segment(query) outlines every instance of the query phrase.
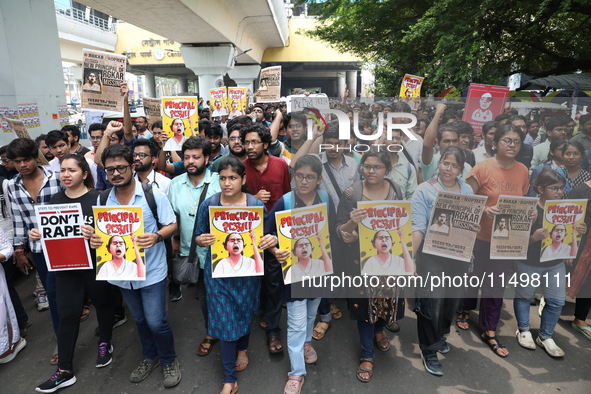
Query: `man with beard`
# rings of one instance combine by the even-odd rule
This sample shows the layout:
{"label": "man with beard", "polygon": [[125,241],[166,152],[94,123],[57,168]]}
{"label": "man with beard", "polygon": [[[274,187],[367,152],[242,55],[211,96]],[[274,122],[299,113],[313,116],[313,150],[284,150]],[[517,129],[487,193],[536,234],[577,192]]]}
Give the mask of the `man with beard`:
{"label": "man with beard", "polygon": [[138,131],[138,139],[144,138],[145,139],[149,139],[152,137],[152,133],[148,130],[148,121],[146,117],[144,116],[138,116],[135,123]]}
{"label": "man with beard", "polygon": [[42,154],[43,154],[48,162],[52,160],[53,160],[54,156],[51,152],[45,141],[46,137],[46,134],[42,134],[36,138],[35,141]]}
{"label": "man with beard", "polygon": [[229,153],[229,149],[221,144],[224,132],[223,131],[222,126],[216,123],[208,122],[209,123],[204,130],[205,138],[210,142],[212,147],[212,151],[210,155],[208,163],[212,163],[217,159]]}
{"label": "man with beard", "polygon": [[300,111],[290,113],[284,116],[284,124],[287,135],[287,139],[284,144],[289,152],[293,154],[297,153],[302,146],[306,139],[306,129],[307,121],[306,116]]}
{"label": "man with beard", "polygon": [[228,143],[229,151],[224,155],[219,157],[212,163],[211,167],[211,171],[216,172],[218,168],[219,164],[223,158],[230,156],[235,157],[243,161],[247,158],[246,151],[243,146],[240,135],[240,131],[243,125],[239,123],[232,123],[228,130],[229,134],[228,139]]}
{"label": "man with beard", "polygon": [[[221,191],[218,174],[211,172],[207,165],[211,151],[211,146],[210,142],[200,137],[189,137],[182,146],[183,164],[185,172],[172,180],[169,189],[168,197],[176,216],[178,226],[172,241],[172,256],[188,257],[192,238],[194,233],[194,226],[201,194],[205,192],[205,199]],[[200,273],[197,285],[197,291],[204,319],[206,334],[208,325],[208,317],[205,293],[203,266],[207,255],[207,248],[196,246],[196,253],[200,263]],[[209,354],[212,347],[218,340],[207,335],[197,350],[197,355],[204,356]],[[172,163],[166,165],[172,167]]]}
{"label": "man with beard", "polygon": [[151,184],[159,188],[164,194],[168,195],[169,187],[172,180],[153,170],[158,157],[158,147],[151,141],[144,138],[134,140],[133,160],[134,158],[133,166],[135,173],[135,179],[141,182]]}

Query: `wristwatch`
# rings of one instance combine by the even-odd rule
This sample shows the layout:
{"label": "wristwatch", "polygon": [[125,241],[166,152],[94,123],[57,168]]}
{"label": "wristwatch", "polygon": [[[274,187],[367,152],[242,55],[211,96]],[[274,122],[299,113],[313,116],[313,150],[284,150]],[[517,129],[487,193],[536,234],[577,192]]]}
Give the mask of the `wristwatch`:
{"label": "wristwatch", "polygon": [[156,235],[157,233],[157,243],[162,242],[164,240],[161,234],[157,232]]}

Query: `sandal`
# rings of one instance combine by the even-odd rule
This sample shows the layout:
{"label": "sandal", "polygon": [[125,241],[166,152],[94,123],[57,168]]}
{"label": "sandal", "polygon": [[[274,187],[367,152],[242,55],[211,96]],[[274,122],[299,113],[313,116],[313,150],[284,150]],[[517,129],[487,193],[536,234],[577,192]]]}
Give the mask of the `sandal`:
{"label": "sandal", "polygon": [[305,380],[304,376],[298,376],[300,377],[290,375],[286,384],[284,390],[284,394],[300,394],[303,385]]}
{"label": "sandal", "polygon": [[268,345],[270,353],[275,354],[283,352],[283,347],[279,336],[269,336],[267,340]]}
{"label": "sandal", "polygon": [[341,311],[335,304],[331,304],[330,309],[331,307],[331,311],[332,317],[334,320],[338,320],[342,318],[342,316],[343,316]]}
{"label": "sandal", "polygon": [[383,352],[386,352],[390,350],[391,346],[390,340],[387,336],[384,331],[380,332],[385,335],[384,336],[381,340],[377,340],[377,336],[375,334],[374,337],[374,343],[378,348],[380,350]]}
{"label": "sandal", "polygon": [[[357,379],[362,382],[365,383],[369,382],[371,380],[373,373],[373,358],[361,358],[360,361],[361,362],[357,370],[356,375]],[[365,362],[367,362],[372,364],[372,369],[370,369],[360,366]],[[362,373],[366,373],[370,376],[367,378],[363,378],[360,374]]]}
{"label": "sandal", "polygon": [[269,327],[268,326],[266,319],[266,316],[262,315],[264,316],[260,316],[259,327],[264,330],[265,330]]}
{"label": "sandal", "polygon": [[[224,383],[223,386],[222,391],[219,393],[222,394],[234,394],[238,392],[238,383],[236,382],[232,383]],[[230,389],[229,391],[225,388],[227,388],[228,385]]]}
{"label": "sandal", "polygon": [[312,337],[316,340],[320,340],[324,337],[326,332],[329,328],[331,324],[330,322],[319,322],[314,326]]}
{"label": "sandal", "polygon": [[[459,329],[464,330],[469,330],[469,312],[463,311],[457,316],[456,321],[456,325]],[[467,323],[468,325],[468,327],[466,328],[460,327],[458,323]]]}
{"label": "sandal", "polygon": [[53,354],[50,360],[50,365],[57,365],[59,360],[59,358],[58,354]]}
{"label": "sandal", "polygon": [[315,364],[318,358],[317,354],[314,348],[312,347],[311,342],[306,342],[304,345],[304,355],[305,363],[308,364]]}
{"label": "sandal", "polygon": [[[503,349],[505,349],[505,345],[504,347],[497,339],[496,336],[491,337],[486,334],[486,332],[484,332],[480,337],[483,342],[487,344],[492,351],[498,356],[503,358],[507,357],[507,355],[503,355],[499,353],[498,354],[498,350]],[[489,341],[493,341],[493,340],[497,342],[493,344]]]}
{"label": "sandal", "polygon": [[[238,351],[238,353],[236,361],[236,372],[240,372],[246,369],[249,363],[248,354],[248,350],[244,350],[242,351]],[[242,358],[238,357],[243,352],[246,357],[247,358]]]}
{"label": "sandal", "polygon": [[83,322],[87,320],[90,316],[91,311],[88,305],[84,305],[82,311],[81,317],[80,318],[80,322]]}
{"label": "sandal", "polygon": [[[208,338],[206,337],[201,343],[196,351],[197,355],[203,357],[209,355],[213,346],[217,343],[219,339],[215,338]],[[209,347],[205,347],[204,345],[209,345]]]}

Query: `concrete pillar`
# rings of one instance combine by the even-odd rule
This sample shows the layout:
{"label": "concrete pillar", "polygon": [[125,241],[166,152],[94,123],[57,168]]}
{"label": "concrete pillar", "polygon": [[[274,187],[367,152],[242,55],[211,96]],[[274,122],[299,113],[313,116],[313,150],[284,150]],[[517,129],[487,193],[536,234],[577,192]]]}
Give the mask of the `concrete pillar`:
{"label": "concrete pillar", "polygon": [[188,91],[188,79],[184,77],[180,77],[178,78],[180,90],[181,93],[187,93]]}
{"label": "concrete pillar", "polygon": [[346,74],[347,83],[347,87],[349,91],[349,97],[357,97],[357,71],[347,71]]}
{"label": "concrete pillar", "polygon": [[261,68],[259,65],[246,65],[242,66],[236,66],[231,70],[228,73],[231,79],[232,79],[237,83],[238,87],[246,88],[248,93],[249,91],[252,95],[253,87],[253,83],[256,78],[258,78]]}
{"label": "concrete pillar", "polygon": [[156,96],[155,74],[152,72],[145,71],[144,80],[145,96],[155,98]]}
{"label": "concrete pillar", "polygon": [[199,96],[204,98],[207,102],[209,95],[209,89],[216,87],[218,79],[223,81],[223,76],[231,70],[234,66],[234,59],[237,54],[235,47],[233,45],[225,44],[224,45],[209,47],[195,47],[181,46],[180,51],[185,62],[185,66],[190,69],[198,76],[199,82]]}
{"label": "concrete pillar", "polygon": [[337,97],[342,98],[345,92],[346,88],[346,72],[338,72],[337,75]]}
{"label": "concrete pillar", "polygon": [[[53,2],[41,0],[0,0],[0,107],[6,107],[17,110],[19,104],[37,103],[41,127],[27,129],[33,138],[44,132],[60,128],[59,119],[53,119],[53,114],[58,114],[58,106],[66,104],[64,80],[60,55],[60,49],[55,11]],[[5,145],[15,138],[15,133],[0,133],[0,144]]]}

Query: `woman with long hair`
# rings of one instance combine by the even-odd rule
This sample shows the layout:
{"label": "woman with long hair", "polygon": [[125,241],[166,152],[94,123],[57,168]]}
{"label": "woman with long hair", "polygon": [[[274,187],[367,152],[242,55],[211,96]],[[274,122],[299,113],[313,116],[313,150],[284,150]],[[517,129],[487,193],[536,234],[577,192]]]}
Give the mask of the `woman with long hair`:
{"label": "woman with long hair", "polygon": [[566,182],[565,198],[568,198],[570,191],[579,185],[590,180],[591,180],[591,174],[585,170],[581,168],[581,163],[585,155],[585,149],[581,143],[569,141],[562,146],[562,153],[563,163],[557,171],[565,178]]}

